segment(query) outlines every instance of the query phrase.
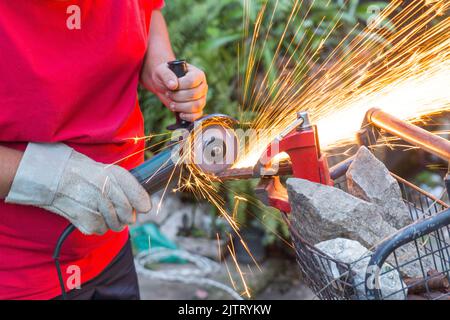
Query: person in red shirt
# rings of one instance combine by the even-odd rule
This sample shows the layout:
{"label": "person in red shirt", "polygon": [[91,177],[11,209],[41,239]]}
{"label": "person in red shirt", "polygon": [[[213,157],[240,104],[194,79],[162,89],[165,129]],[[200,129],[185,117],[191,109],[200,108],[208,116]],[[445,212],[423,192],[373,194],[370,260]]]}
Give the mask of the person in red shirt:
{"label": "person in red shirt", "polygon": [[128,171],[143,161],[144,141],[129,138],[143,136],[143,120],[137,98],[137,87],[139,82],[155,94],[170,110],[181,113],[181,118],[191,121],[200,117],[206,101],[207,84],[204,72],[189,64],[187,76],[177,79],[166,63],[174,59],[164,18],[160,11],[164,0],[114,0],[106,1],[84,0],[61,1],[53,0],[0,1],[0,299],[45,299],[60,298],[61,293],[52,255],[58,236],[71,222],[79,229],[70,235],[62,249],[60,262],[68,297],[75,299],[138,299],[139,294],[127,226],[135,221],[136,214],[149,212],[152,208],[149,196]]}

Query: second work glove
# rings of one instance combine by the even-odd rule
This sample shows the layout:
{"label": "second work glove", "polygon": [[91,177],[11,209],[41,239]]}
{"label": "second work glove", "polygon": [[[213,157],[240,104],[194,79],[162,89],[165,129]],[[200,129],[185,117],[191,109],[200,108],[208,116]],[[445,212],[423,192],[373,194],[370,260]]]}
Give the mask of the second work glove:
{"label": "second work glove", "polygon": [[148,194],[133,176],[126,170],[118,166],[99,163],[63,144],[45,144],[29,143],[20,163],[10,191],[5,202],[40,207],[64,217],[72,223],[82,232],[86,234],[103,234],[109,229],[116,231],[122,230],[126,224],[135,223],[136,213],[148,213],[151,209],[151,202]]}

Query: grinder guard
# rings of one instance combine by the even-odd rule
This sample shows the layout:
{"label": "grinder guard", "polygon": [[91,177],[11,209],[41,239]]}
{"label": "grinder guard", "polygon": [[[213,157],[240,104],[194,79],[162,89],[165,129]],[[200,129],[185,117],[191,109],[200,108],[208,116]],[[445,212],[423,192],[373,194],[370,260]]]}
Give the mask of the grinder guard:
{"label": "grinder guard", "polygon": [[[230,167],[233,163],[237,156],[237,139],[234,135],[233,127],[238,122],[229,116],[221,114],[212,114],[203,117],[190,124],[188,128],[178,130],[185,130],[184,134],[179,135],[180,141],[173,142],[166,150],[161,152],[130,171],[147,191],[150,195],[164,188],[172,177],[177,177],[184,162],[178,163],[177,154],[179,155],[187,151],[182,148],[189,148],[186,153],[189,157],[189,161],[193,161],[200,171],[207,173],[214,174],[222,171]],[[227,161],[224,163],[204,163],[205,152],[212,146],[208,140],[202,138],[214,138],[224,136],[229,136],[230,134],[234,136],[221,142],[216,139],[213,142],[217,148],[222,145],[224,156],[231,154],[232,161]]]}

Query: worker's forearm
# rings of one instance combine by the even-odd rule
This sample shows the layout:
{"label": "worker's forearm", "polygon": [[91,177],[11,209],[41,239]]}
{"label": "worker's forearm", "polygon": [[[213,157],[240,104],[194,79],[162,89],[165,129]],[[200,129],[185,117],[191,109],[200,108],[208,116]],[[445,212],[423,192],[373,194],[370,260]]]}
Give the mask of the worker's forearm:
{"label": "worker's forearm", "polygon": [[15,176],[17,170],[22,157],[23,153],[19,151],[13,149],[0,146],[0,199],[4,199],[8,194]]}
{"label": "worker's forearm", "polygon": [[140,80],[143,87],[155,94],[163,104],[173,112],[178,113],[181,119],[188,121],[193,121],[201,117],[203,113],[202,111],[205,106],[208,88],[205,73],[201,70],[193,65],[187,64],[187,73],[180,80],[167,63],[176,59],[172,49],[166,23],[164,18],[160,11],[154,11],[152,14],[147,50],[145,60],[143,64],[140,76]]}
{"label": "worker's forearm", "polygon": [[160,11],[157,10],[153,12],[151,21],[150,30],[150,34],[148,42],[148,47],[146,55],[146,62],[150,68],[153,66],[157,66],[162,63],[174,60],[175,58],[170,41],[169,35],[164,17]]}

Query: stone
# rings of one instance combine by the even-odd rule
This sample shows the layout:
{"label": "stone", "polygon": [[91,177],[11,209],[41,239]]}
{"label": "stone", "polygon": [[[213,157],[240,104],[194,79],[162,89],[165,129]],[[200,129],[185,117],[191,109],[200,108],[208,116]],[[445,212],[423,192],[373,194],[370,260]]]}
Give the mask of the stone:
{"label": "stone", "polygon": [[[382,212],[383,219],[396,229],[401,229],[413,223],[413,221],[407,207],[402,198],[402,194],[397,180],[393,178],[389,171],[382,162],[377,159],[366,147],[361,147],[358,151],[353,162],[350,166],[346,175],[348,192],[355,196],[364,200],[378,205],[384,209]],[[426,272],[436,267],[433,262],[433,256],[425,256],[425,249],[419,246],[419,252],[422,257],[421,259],[422,265],[419,261],[415,261],[418,257],[417,249],[414,244],[410,243],[397,248],[397,259],[399,264],[404,265],[400,270],[405,274],[411,277],[421,277],[425,276],[421,267]],[[395,264],[395,258],[392,256],[388,260]],[[423,218],[424,214],[419,214],[418,219]]]}
{"label": "stone", "polygon": [[386,238],[398,231],[382,219],[380,206],[362,200],[334,187],[319,184],[302,179],[290,178],[287,182],[289,199],[292,210],[290,218],[294,228],[296,228],[303,237],[313,244],[339,237],[346,238],[358,241],[367,248],[372,248]]}
{"label": "stone", "polygon": [[382,162],[377,159],[367,148],[363,146],[358,151],[346,174],[348,190],[349,193],[361,199],[378,205],[383,208],[382,215],[384,220],[394,227],[400,229],[412,223],[412,220],[407,207],[403,201],[401,191],[398,182],[392,176],[389,171]]}
{"label": "stone", "polygon": [[[398,230],[385,221],[382,217],[383,209],[377,205],[353,196],[339,189],[301,179],[292,178],[287,181],[289,199],[292,210],[289,219],[295,229],[309,242],[313,244],[336,238],[345,238],[357,241],[367,248],[372,249],[385,239],[394,235]],[[419,247],[419,252],[422,257],[421,262],[416,261],[418,256],[416,247],[412,242],[402,246],[396,250],[397,256],[397,262],[392,254],[387,261],[393,265],[402,265],[401,270],[402,274],[412,277],[423,277],[422,266],[426,272],[432,269],[438,269],[434,265],[432,256],[424,257],[426,251]]]}
{"label": "stone", "polygon": [[392,199],[382,208],[384,209],[383,214],[383,218],[392,226],[398,229],[401,229],[413,223],[413,220],[406,205],[403,200]]}
{"label": "stone", "polygon": [[[372,252],[368,250],[357,241],[341,238],[329,240],[316,244],[315,247],[333,259],[350,265],[353,277],[352,277],[358,299],[363,299],[367,298],[365,290],[365,279],[368,265]],[[379,286],[383,299],[392,300],[404,300],[407,296],[407,286],[402,280],[400,274],[389,264],[385,263],[381,269],[379,277]],[[334,279],[345,278],[347,275],[340,273],[336,263],[331,261],[328,269],[323,271],[331,273],[329,276]]]}

